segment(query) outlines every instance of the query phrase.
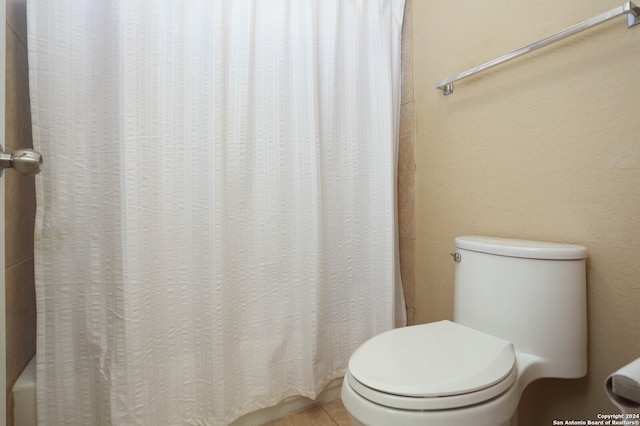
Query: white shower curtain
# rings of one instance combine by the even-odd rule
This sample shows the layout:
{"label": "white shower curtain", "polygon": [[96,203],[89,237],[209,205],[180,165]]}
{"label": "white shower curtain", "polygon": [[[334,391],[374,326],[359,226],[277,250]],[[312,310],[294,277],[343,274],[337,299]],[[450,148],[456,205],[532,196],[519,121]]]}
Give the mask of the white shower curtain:
{"label": "white shower curtain", "polygon": [[36,274],[38,323],[37,381],[39,425],[226,425],[247,412],[275,404],[290,395],[316,396],[328,382],[343,375],[350,353],[367,338],[393,327],[403,311],[398,279],[395,221],[395,173],[399,107],[400,35],[404,0],[35,0],[28,3],[29,62],[35,147],[45,155],[44,171],[37,177]]}

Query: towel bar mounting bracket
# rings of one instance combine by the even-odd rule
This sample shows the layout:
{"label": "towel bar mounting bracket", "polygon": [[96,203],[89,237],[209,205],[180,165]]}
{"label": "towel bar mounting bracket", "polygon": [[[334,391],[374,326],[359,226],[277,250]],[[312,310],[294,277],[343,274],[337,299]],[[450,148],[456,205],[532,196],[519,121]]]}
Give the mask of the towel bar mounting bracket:
{"label": "towel bar mounting bracket", "polygon": [[635,5],[631,2],[629,2],[624,5],[625,8],[629,6],[629,12],[628,10],[627,18],[628,28],[630,28],[636,25],[640,24],[640,7]]}

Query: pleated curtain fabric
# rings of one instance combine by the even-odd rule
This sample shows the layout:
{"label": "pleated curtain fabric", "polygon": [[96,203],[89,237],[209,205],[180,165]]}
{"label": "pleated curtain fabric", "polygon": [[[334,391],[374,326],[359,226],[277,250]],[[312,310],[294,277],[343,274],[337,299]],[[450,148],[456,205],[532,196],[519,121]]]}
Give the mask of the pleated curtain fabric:
{"label": "pleated curtain fabric", "polygon": [[79,0],[35,1],[28,2],[28,42],[34,145],[44,156],[44,170],[37,178],[36,259],[37,325],[37,404],[39,425],[227,425],[242,415],[298,394],[314,398],[330,381],[343,375],[352,351],[367,338],[394,327],[402,297],[398,290],[395,186],[400,77],[400,39],[404,0]]}

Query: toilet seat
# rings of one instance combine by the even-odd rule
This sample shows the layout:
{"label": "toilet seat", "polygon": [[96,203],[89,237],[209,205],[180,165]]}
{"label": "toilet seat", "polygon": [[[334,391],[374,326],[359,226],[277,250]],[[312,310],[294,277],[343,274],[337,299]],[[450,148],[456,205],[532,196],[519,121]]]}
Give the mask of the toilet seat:
{"label": "toilet seat", "polygon": [[392,330],[374,337],[363,344],[355,351],[350,360],[346,380],[353,390],[368,400],[389,407],[411,410],[437,410],[461,407],[484,402],[506,391],[517,380],[517,369],[515,353],[511,342],[472,329],[449,321],[432,323]]}

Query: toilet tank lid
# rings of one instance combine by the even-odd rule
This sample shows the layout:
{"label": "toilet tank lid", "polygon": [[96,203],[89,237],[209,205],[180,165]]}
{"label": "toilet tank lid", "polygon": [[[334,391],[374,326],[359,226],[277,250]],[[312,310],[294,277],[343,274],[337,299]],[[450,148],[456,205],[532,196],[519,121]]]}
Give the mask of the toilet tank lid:
{"label": "toilet tank lid", "polygon": [[456,247],[462,249],[484,253],[505,256],[534,259],[565,260],[572,260],[583,259],[587,257],[587,249],[583,246],[568,244],[536,241],[515,239],[494,237],[472,236],[460,236],[455,239]]}

